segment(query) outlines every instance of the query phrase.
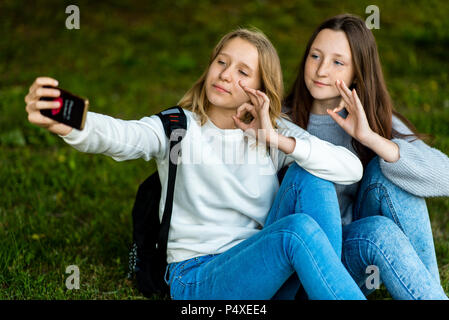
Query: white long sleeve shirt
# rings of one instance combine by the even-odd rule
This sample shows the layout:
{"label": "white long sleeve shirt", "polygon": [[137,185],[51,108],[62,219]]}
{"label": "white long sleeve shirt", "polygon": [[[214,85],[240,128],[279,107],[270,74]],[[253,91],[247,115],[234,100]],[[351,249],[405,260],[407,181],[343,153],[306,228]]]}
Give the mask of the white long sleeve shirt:
{"label": "white long sleeve shirt", "polygon": [[[210,120],[201,127],[196,115],[184,109],[187,119],[187,132],[181,144],[182,151],[177,170],[172,216],[167,247],[167,262],[172,263],[203,255],[221,253],[255,234],[262,228],[279,186],[277,171],[294,161],[309,172],[321,178],[340,184],[351,184],[361,180],[363,168],[359,159],[345,147],[339,147],[319,139],[285,119],[278,120],[278,132],[283,135],[295,138],[296,144],[294,151],[287,155],[276,149],[267,150],[264,146],[256,144],[254,138],[249,137],[240,129],[219,129]],[[76,149],[83,152],[104,154],[118,161],[142,158],[148,161],[154,157],[156,161],[162,188],[159,213],[161,219],[164,209],[168,176],[169,144],[159,117],[155,116],[147,117],[137,120],[127,121],[96,113],[88,112],[84,131],[74,129],[62,139]]]}

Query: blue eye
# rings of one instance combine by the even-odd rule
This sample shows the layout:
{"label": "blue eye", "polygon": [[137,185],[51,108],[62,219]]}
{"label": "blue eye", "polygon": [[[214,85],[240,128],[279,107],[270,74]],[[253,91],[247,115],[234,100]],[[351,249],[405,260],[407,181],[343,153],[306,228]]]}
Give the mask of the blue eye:
{"label": "blue eye", "polygon": [[340,62],[341,61],[336,60],[333,62],[337,65],[341,66],[344,64]]}
{"label": "blue eye", "polygon": [[318,55],[314,54],[309,55],[314,59],[318,59],[319,58]]}

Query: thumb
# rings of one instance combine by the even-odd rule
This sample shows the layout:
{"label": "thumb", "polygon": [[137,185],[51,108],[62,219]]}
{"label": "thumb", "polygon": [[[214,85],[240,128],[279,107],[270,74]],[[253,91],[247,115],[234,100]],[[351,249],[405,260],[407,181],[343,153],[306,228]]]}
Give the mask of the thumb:
{"label": "thumb", "polygon": [[335,109],[333,110],[327,109],[327,113],[330,115],[333,120],[343,128],[344,127],[344,123],[345,119],[340,116],[336,111],[335,113]]}
{"label": "thumb", "polygon": [[333,109],[333,112],[337,113],[341,111],[344,107],[345,109],[345,103],[344,99],[341,99],[340,103],[339,104],[336,108]]}
{"label": "thumb", "polygon": [[249,125],[240,120],[240,118],[235,115],[233,115],[232,118],[236,127],[244,131],[246,131],[248,129]]}

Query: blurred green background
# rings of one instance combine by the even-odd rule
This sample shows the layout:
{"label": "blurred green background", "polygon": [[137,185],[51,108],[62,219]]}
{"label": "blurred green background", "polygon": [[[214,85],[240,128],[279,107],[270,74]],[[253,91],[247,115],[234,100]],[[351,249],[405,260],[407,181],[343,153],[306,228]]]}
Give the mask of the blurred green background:
{"label": "blurred green background", "polygon": [[[139,299],[143,298],[126,278],[129,246],[131,239],[131,211],[137,187],[155,168],[154,162],[138,160],[119,163],[105,156],[83,154],[66,145],[60,138],[27,122],[24,98],[36,76],[50,76],[58,79],[61,87],[90,100],[90,110],[124,119],[138,119],[174,105],[200,75],[206,66],[210,52],[222,35],[239,26],[255,26],[264,31],[278,50],[284,73],[285,87],[289,89],[307,41],[315,27],[326,18],[347,12],[366,18],[365,8],[373,3],[380,8],[380,30],[372,30],[377,40],[386,80],[396,108],[411,120],[421,132],[433,135],[432,145],[449,155],[449,18],[449,1],[425,0],[412,1],[294,1],[290,0],[266,1],[187,1],[21,1],[1,0],[0,6],[0,299]],[[443,287],[449,294],[449,198],[427,199]],[[65,268],[70,265],[78,265],[80,269],[80,290],[67,290]],[[68,30],[65,26],[67,5],[78,5],[80,12],[80,30]],[[389,295],[383,287],[368,298],[373,299],[389,299]]]}

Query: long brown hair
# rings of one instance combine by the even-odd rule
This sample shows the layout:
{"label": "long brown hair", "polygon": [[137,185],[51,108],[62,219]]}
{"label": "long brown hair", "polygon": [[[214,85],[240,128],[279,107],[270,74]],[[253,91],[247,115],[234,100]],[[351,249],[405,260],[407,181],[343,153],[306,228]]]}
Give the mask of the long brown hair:
{"label": "long brown hair", "polygon": [[[390,96],[387,90],[381,66],[376,43],[373,33],[366,26],[364,21],[359,17],[348,14],[343,14],[331,18],[323,22],[313,33],[307,44],[299,69],[297,77],[284,103],[289,115],[296,124],[305,129],[307,128],[312,105],[314,99],[306,87],[304,76],[305,64],[313,42],[321,30],[326,29],[345,32],[352,52],[352,61],[354,68],[354,81],[350,88],[355,88],[365,111],[369,125],[374,132],[387,139],[395,137],[403,138],[413,136],[415,139],[425,137],[425,135],[419,134],[411,123],[403,116],[394,110]],[[374,152],[360,143],[356,139],[352,139],[352,144],[364,166],[375,156]],[[414,135],[401,134],[392,128],[392,118],[393,114],[406,124]]]}
{"label": "long brown hair", "polygon": [[209,105],[205,90],[205,82],[210,66],[225,45],[228,41],[237,37],[247,41],[256,47],[258,52],[259,62],[258,66],[260,71],[262,85],[261,90],[267,95],[270,100],[269,114],[272,125],[276,127],[276,119],[282,116],[281,111],[283,95],[284,92],[282,71],[279,57],[276,50],[270,41],[263,32],[255,28],[238,28],[222,37],[212,52],[207,68],[200,77],[194,84],[185,94],[178,103],[178,105],[191,111],[198,115],[202,126],[208,119],[207,112]]}

